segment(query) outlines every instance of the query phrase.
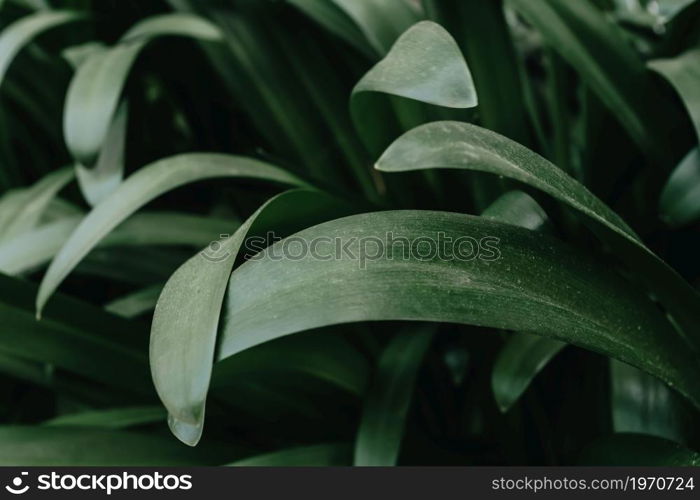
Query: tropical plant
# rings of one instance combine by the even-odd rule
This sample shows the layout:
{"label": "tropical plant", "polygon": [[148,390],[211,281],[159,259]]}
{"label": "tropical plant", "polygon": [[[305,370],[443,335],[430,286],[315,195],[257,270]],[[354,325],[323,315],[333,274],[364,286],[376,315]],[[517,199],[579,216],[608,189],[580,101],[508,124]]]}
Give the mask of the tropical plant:
{"label": "tropical plant", "polygon": [[[700,2],[687,0],[172,0],[166,1],[6,0],[0,3],[0,377],[0,463],[31,465],[178,465],[698,464],[700,444],[700,268],[695,257],[700,249]],[[459,243],[440,254],[443,242]]]}

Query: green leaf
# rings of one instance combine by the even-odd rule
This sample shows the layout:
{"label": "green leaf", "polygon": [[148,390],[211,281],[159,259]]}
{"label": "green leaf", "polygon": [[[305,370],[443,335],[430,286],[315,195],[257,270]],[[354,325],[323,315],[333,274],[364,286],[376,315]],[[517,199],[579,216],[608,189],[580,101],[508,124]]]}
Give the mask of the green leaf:
{"label": "green leaf", "polygon": [[[525,333],[515,333],[500,352],[494,364],[491,382],[494,395],[500,410],[505,414],[522,395],[535,377],[546,365],[566,344],[558,341]],[[538,203],[528,195],[520,191],[512,191],[503,195],[487,208],[481,216],[533,230],[551,231],[549,219]]]}
{"label": "green leaf", "polygon": [[72,22],[79,20],[85,17],[83,13],[59,10],[48,10],[29,15],[16,21],[4,29],[0,35],[0,84],[3,82],[8,68],[18,53],[35,38],[44,32],[53,28]]}
{"label": "green leaf", "polygon": [[217,465],[240,454],[240,452],[219,447],[195,450],[186,448],[166,437],[157,435],[90,428],[75,428],[31,426],[0,426],[0,464],[6,466],[148,466],[185,465]]}
{"label": "green leaf", "polygon": [[30,361],[52,364],[57,368],[79,375],[101,384],[135,394],[152,396],[146,353],[146,336],[142,326],[109,314],[88,304],[57,295],[54,305],[48,308],[43,321],[37,322],[34,314],[33,301],[37,288],[29,283],[0,275],[0,315],[2,322],[0,333],[0,351]]}
{"label": "green leaf", "polygon": [[516,333],[509,340],[499,354],[494,366],[492,374],[492,386],[495,398],[499,408],[505,414],[522,395],[535,377],[567,344],[549,338],[521,333]]}
{"label": "green leaf", "polygon": [[423,21],[410,28],[398,39],[384,59],[378,63],[358,82],[353,91],[355,95],[364,92],[379,92],[446,107],[457,108],[469,108],[477,106],[477,96],[469,69],[456,43],[449,33],[438,24],[428,21]]}
{"label": "green leaf", "polygon": [[[348,217],[310,228],[295,235],[295,241],[318,241],[316,256],[332,256],[328,261],[307,254],[298,259],[285,258],[281,241],[233,271],[229,285],[224,322],[217,357],[222,360],[253,346],[288,334],[328,325],[359,321],[412,320],[460,323],[532,332],[581,346],[627,362],[657,376],[700,405],[700,393],[695,382],[698,370],[696,359],[645,296],[590,257],[543,234],[467,215],[421,211],[390,211]],[[453,241],[467,235],[479,241],[497,241],[498,254],[485,250],[483,259],[436,258],[426,259],[407,254],[399,236],[414,240]],[[394,242],[376,259],[367,259],[361,251],[359,238],[386,241],[390,232]],[[338,242],[347,244],[347,251],[336,252]]]}
{"label": "green leaf", "polygon": [[276,167],[248,158],[220,154],[190,153],[162,159],[140,169],[132,175],[86,216],[54,259],[42,281],[37,299],[37,310],[39,315],[47,300],[62,281],[90,250],[105,236],[130,215],[155,198],[168,191],[195,181],[217,178],[234,177],[244,177],[262,179],[292,185],[300,185],[304,183],[296,177]]}
{"label": "green leaf", "polygon": [[126,80],[131,68],[142,49],[155,37],[173,35],[192,37],[207,41],[216,41],[220,39],[220,34],[217,28],[207,21],[191,14],[175,13],[153,17],[140,22],[129,30],[118,44],[106,51],[96,51],[90,54],[77,70],[70,84],[66,98],[64,117],[64,133],[67,146],[74,158],[81,164],[87,167],[92,166],[108,134]]}
{"label": "green leaf", "polygon": [[530,0],[509,0],[509,4],[540,32],[548,45],[573,67],[626,129],[639,148],[658,160],[663,159],[667,154],[664,149],[662,124],[669,123],[663,117],[664,110],[653,91],[641,57],[633,48],[616,25],[605,20],[604,13],[588,1],[573,2],[566,0],[545,0],[534,2]]}
{"label": "green leaf", "polygon": [[294,466],[295,467],[312,467],[345,466],[350,465],[351,459],[351,449],[350,445],[342,443],[333,443],[329,444],[323,444],[286,449],[245,458],[229,464],[229,466],[278,467]]}
{"label": "green leaf", "polygon": [[101,148],[95,167],[91,169],[76,163],[76,175],[83,195],[91,206],[95,206],[107,196],[117,189],[123,179],[127,120],[128,115],[126,102],[121,104],[114,117]]}
{"label": "green leaf", "polygon": [[411,403],[416,378],[423,358],[433,339],[434,327],[429,325],[421,328],[410,328],[398,334],[387,346],[379,360],[378,368],[364,401],[363,411],[356,440],[354,456],[354,466],[391,466],[396,465],[405,428],[408,411]]}
{"label": "green leaf", "polygon": [[398,0],[389,2],[382,0],[367,0],[360,2],[353,0],[331,0],[352,19],[378,54],[386,54],[392,45],[403,32],[410,26],[418,21],[420,17],[418,11],[405,0]]}
{"label": "green leaf", "polygon": [[680,96],[686,108],[694,126],[698,140],[700,140],[700,87],[697,82],[700,80],[700,48],[696,48],[687,51],[674,58],[653,60],[647,63],[648,67],[660,74],[673,86]]}
{"label": "green leaf", "polygon": [[96,410],[69,414],[60,416],[45,422],[43,425],[53,427],[82,427],[112,429],[119,429],[161,422],[165,422],[166,418],[166,414],[161,407],[153,406],[146,406],[142,407],[134,407],[103,410]]}
{"label": "green leaf", "polygon": [[[370,151],[380,152],[396,134],[388,120],[378,119],[377,110],[382,104],[374,94],[381,93],[450,108],[471,108],[477,105],[477,98],[470,72],[457,44],[448,32],[438,24],[428,21],[423,21],[411,27],[399,38],[384,59],[377,63],[357,84],[352,92],[350,107],[355,126]],[[394,114],[400,113],[398,108]]]}
{"label": "green leaf", "polygon": [[597,441],[588,447],[583,453],[579,463],[583,465],[610,466],[664,466],[668,467],[691,466],[700,466],[700,454],[672,441],[656,437],[639,434],[629,434],[621,433]]}
{"label": "green leaf", "polygon": [[321,25],[329,31],[353,46],[363,54],[369,58],[376,58],[376,51],[368,42],[361,30],[347,14],[334,3],[329,1],[307,0],[286,0],[291,4]]}
{"label": "green leaf", "polygon": [[700,302],[697,292],[680,276],[646,247],[624,221],[613,211],[582,185],[547,160],[515,142],[488,130],[465,123],[453,122],[435,122],[409,131],[392,144],[378,161],[376,167],[379,171],[396,172],[435,168],[451,168],[486,172],[514,179],[541,190],[585,216],[584,221],[591,223],[591,228],[615,250],[624,257],[627,264],[639,271],[639,278],[658,295],[659,299],[671,314],[690,344],[700,350],[700,335],[696,327],[700,322]]}
{"label": "green leaf", "polygon": [[[96,244],[96,248],[156,245],[183,245],[201,247],[218,239],[232,229],[232,224],[225,220],[186,214],[163,212],[152,212],[133,215]],[[49,262],[61,249],[84,218],[83,216],[74,216],[46,224],[32,231],[23,234],[0,245],[0,271],[10,275],[17,275],[37,269]]]}
{"label": "green leaf", "polygon": [[160,284],[142,289],[112,301],[105,306],[105,310],[109,312],[125,318],[135,318],[146,312],[154,309],[156,305],[159,296],[163,288],[163,284]]}
{"label": "green leaf", "polygon": [[317,221],[328,217],[334,204],[331,198],[319,192],[301,190],[284,193],[274,198],[261,207],[231,236],[220,241],[218,245],[196,255],[184,264],[170,277],[163,290],[156,306],[151,330],[150,353],[152,376],[157,391],[169,414],[169,425],[174,434],[186,444],[193,446],[199,441],[203,428],[206,397],[211,377],[221,307],[232,268],[247,235],[256,220],[262,216],[277,218],[276,224],[302,222],[310,218]]}
{"label": "green leaf", "polygon": [[671,227],[675,228],[694,223],[700,216],[700,148],[696,147],[688,153],[675,169],[664,186],[659,201],[659,210],[661,218]]}
{"label": "green leaf", "polygon": [[517,190],[505,193],[492,203],[482,214],[482,216],[496,221],[508,223],[528,229],[533,230],[539,230],[551,232],[551,224],[546,213],[538,203],[530,196],[526,193]]}
{"label": "green leaf", "polygon": [[72,180],[74,175],[71,169],[65,168],[49,174],[29,188],[7,194],[0,200],[0,242],[9,240],[34,228],[44,214],[47,208],[58,192]]}
{"label": "green leaf", "polygon": [[611,360],[611,398],[613,425],[614,432],[630,432],[651,435],[681,442],[685,440],[685,431],[690,429],[684,419],[687,415],[687,411],[678,399],[676,394],[658,380],[643,372],[622,362]]}

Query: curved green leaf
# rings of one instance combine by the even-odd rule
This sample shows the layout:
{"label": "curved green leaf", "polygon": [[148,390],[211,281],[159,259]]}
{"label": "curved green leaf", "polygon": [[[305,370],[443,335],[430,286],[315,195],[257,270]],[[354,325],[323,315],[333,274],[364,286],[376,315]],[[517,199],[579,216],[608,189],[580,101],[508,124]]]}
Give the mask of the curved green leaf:
{"label": "curved green leaf", "polygon": [[43,423],[44,426],[56,427],[84,427],[110,429],[119,429],[161,422],[165,422],[166,418],[166,414],[162,408],[157,406],[146,406],[101,410],[96,410],[70,414],[59,416]]}
{"label": "curved green leaf", "polygon": [[659,204],[659,211],[662,219],[670,226],[675,228],[692,223],[700,217],[700,148],[696,147],[687,154],[670,176],[661,193]]}
{"label": "curved green leaf", "polygon": [[127,119],[128,115],[126,102],[121,104],[114,117],[101,148],[95,167],[91,169],[76,163],[76,175],[83,195],[91,206],[95,206],[118,187],[123,180]]}
{"label": "curved green leaf", "polygon": [[151,330],[150,355],[152,376],[157,391],[169,414],[169,425],[174,434],[186,444],[193,446],[199,441],[203,428],[206,397],[211,377],[221,307],[232,268],[247,235],[254,223],[262,216],[277,218],[277,225],[286,221],[296,223],[311,219],[317,221],[328,217],[334,204],[331,198],[319,192],[300,190],[287,192],[277,196],[258,209],[233,235],[188,260],[168,280],[157,302]]}
{"label": "curved green leaf", "polygon": [[700,140],[700,86],[697,81],[700,81],[700,48],[696,48],[683,53],[675,58],[653,60],[648,63],[648,67],[660,74],[671,83],[682,99],[694,125],[698,140]]}
{"label": "curved green leaf", "polygon": [[0,201],[0,241],[7,241],[34,228],[39,221],[58,192],[75,177],[71,168],[65,168],[49,174],[32,186],[28,188],[5,195]]}
{"label": "curved green leaf", "polygon": [[127,32],[119,43],[106,51],[96,51],[90,54],[77,70],[70,84],[66,98],[64,117],[64,132],[66,144],[74,158],[84,166],[91,167],[104,142],[116,111],[120,96],[131,67],[141,51],[149,41],[158,36],[175,35],[193,37],[206,41],[220,40],[220,34],[217,28],[207,21],[191,14],[175,13],[158,16],[142,21]]}
{"label": "curved green leaf", "polygon": [[514,190],[506,193],[501,196],[490,205],[482,214],[482,216],[490,219],[515,225],[532,230],[541,230],[549,232],[551,230],[549,218],[546,213],[542,208],[531,196],[521,191]]}
{"label": "curved green leaf", "polygon": [[36,13],[29,15],[18,20],[4,29],[0,35],[0,85],[3,81],[8,68],[19,51],[36,37],[48,30],[67,23],[79,20],[85,17],[83,13],[58,10],[51,10]]}
{"label": "curved green leaf", "polygon": [[408,29],[396,42],[384,59],[378,63],[358,82],[353,91],[353,95],[365,92],[379,92],[446,107],[459,108],[470,108],[476,106],[478,102],[471,74],[457,44],[448,32],[438,24],[428,21],[422,21]]}
{"label": "curved green leaf", "polygon": [[351,459],[351,448],[349,444],[339,443],[333,443],[331,444],[323,444],[286,449],[246,458],[229,464],[229,466],[278,467],[292,466],[299,467],[344,466],[350,465]]}
{"label": "curved green leaf", "polygon": [[688,341],[700,351],[700,333],[696,327],[700,322],[700,300],[696,291],[672,269],[648,249],[621,218],[587,189],[563,171],[540,156],[515,142],[488,130],[470,124],[455,122],[436,122],[419,127],[408,132],[393,143],[377,162],[376,168],[382,171],[395,172],[434,168],[452,168],[486,172],[514,179],[541,190],[586,216],[586,220],[592,222],[592,229],[615,250],[624,256],[626,262],[639,271],[639,277],[658,295],[659,299],[672,315]]}
{"label": "curved green leaf", "polygon": [[62,281],[89,251],[104,237],[130,215],[155,198],[166,192],[189,183],[206,179],[232,177],[242,177],[262,179],[292,185],[303,185],[304,183],[296,177],[274,166],[248,158],[220,154],[190,153],[162,159],[140,169],[131,176],[86,216],[52,262],[42,281],[37,298],[37,310],[39,315],[47,300]]}
{"label": "curved green leaf", "polygon": [[391,466],[396,465],[405,428],[406,419],[412,398],[416,378],[423,358],[433,339],[434,326],[428,325],[418,328],[410,328],[398,334],[387,346],[379,360],[377,372],[365,398],[363,410],[355,445],[354,458],[354,466]]}
{"label": "curved green leaf", "polygon": [[[284,241],[271,246],[256,259],[245,263],[232,273],[226,303],[226,311],[217,357],[223,359],[258,344],[288,334],[332,324],[379,320],[415,320],[463,323],[507,329],[517,329],[555,338],[621,359],[659,377],[700,406],[700,391],[694,381],[698,373],[697,361],[660,313],[649,307],[649,300],[588,256],[545,235],[513,226],[465,215],[438,212],[398,211],[353,216],[316,226],[295,235],[295,241],[319,241],[316,255],[331,255],[330,261],[309,255],[291,261],[281,253]],[[467,236],[480,240],[487,237],[498,242],[498,254],[484,253],[484,259],[422,259],[405,253],[405,245],[396,245],[397,237],[439,241]],[[379,258],[362,262],[359,237],[386,240],[391,232],[394,243]],[[335,253],[339,241],[347,244],[347,251]]]}

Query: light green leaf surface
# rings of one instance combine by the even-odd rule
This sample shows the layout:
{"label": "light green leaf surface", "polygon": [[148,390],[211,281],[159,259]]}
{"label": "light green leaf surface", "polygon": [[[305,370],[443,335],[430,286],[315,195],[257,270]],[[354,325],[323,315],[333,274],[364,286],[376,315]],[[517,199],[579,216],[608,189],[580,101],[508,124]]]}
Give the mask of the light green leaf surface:
{"label": "light green leaf surface", "polygon": [[9,193],[0,199],[0,242],[4,242],[33,229],[43,216],[47,208],[58,192],[75,177],[71,168],[64,168],[49,174],[29,188]]}
{"label": "light green leaf surface", "polygon": [[477,97],[470,72],[457,44],[447,31],[438,24],[428,21],[423,21],[410,28],[395,43],[385,58],[375,65],[359,82],[352,91],[355,95],[364,92],[381,92],[441,106],[456,108],[470,108],[477,105]]}
{"label": "light green leaf surface", "polygon": [[319,192],[300,190],[284,193],[274,198],[261,207],[231,236],[220,241],[216,247],[207,249],[191,258],[170,277],[163,290],[156,306],[151,331],[150,351],[151,369],[154,383],[161,400],[169,412],[169,425],[174,434],[186,444],[193,446],[199,441],[203,428],[206,396],[210,382],[222,303],[233,265],[251,227],[261,215],[269,213],[282,220],[303,220],[310,217],[323,220],[333,203],[330,197]]}
{"label": "light green leaf surface", "polygon": [[76,175],[83,195],[91,206],[95,206],[107,196],[118,188],[123,179],[127,121],[128,115],[126,103],[122,103],[115,115],[101,148],[97,162],[94,168],[86,168],[82,165],[76,163]]}
{"label": "light green leaf surface", "polygon": [[86,216],[52,262],[43,279],[37,299],[37,310],[39,315],[47,300],[62,281],[92,248],[104,237],[129,216],[147,203],[164,193],[192,182],[213,178],[238,177],[262,179],[290,185],[300,185],[304,183],[294,176],[274,166],[248,158],[220,154],[190,153],[162,159],[140,169],[132,175],[116,190]]}
{"label": "light green leaf surface", "polygon": [[642,280],[654,291],[682,329],[684,336],[693,347],[700,349],[700,333],[696,327],[700,322],[700,300],[696,291],[672,269],[648,249],[621,218],[587,189],[567,174],[545,159],[517,143],[495,133],[470,124],[455,122],[436,122],[419,127],[408,132],[394,142],[377,162],[376,167],[379,171],[396,172],[435,168],[451,168],[486,172],[514,179],[541,190],[584,215],[586,221],[590,221],[592,229],[616,251],[623,255],[626,263],[638,271],[638,278]]}
{"label": "light green leaf surface", "polygon": [[[625,361],[657,376],[700,405],[700,391],[692,381],[698,375],[697,363],[683,341],[675,335],[662,315],[650,307],[646,297],[585,255],[545,235],[513,226],[465,215],[422,211],[390,211],[348,217],[310,228],[294,235],[303,240],[338,238],[347,243],[349,251],[329,260],[316,259],[308,255],[292,262],[280,256],[282,242],[268,248],[259,259],[245,263],[232,273],[226,303],[226,311],[217,357],[222,360],[248,348],[284,335],[328,325],[359,321],[386,320],[416,320],[460,323],[527,331],[575,344]],[[500,258],[485,251],[486,259],[458,260],[403,258],[403,245],[394,245],[383,258],[362,262],[359,241],[351,238],[385,238],[390,231],[396,237],[438,239],[438,231],[446,237],[497,238]],[[337,243],[318,245],[317,255],[329,255]]]}
{"label": "light green leaf surface", "polygon": [[18,53],[35,38],[44,32],[51,29],[67,23],[79,20],[85,17],[83,13],[58,10],[53,10],[49,11],[44,11],[29,15],[18,20],[4,29],[0,35],[0,85],[3,81],[8,68]]}
{"label": "light green leaf surface", "polygon": [[422,360],[432,341],[435,328],[431,325],[424,325],[420,327],[408,327],[394,338],[385,349],[379,360],[377,371],[366,395],[354,450],[354,466],[392,466],[396,465],[406,424],[406,420],[413,394],[415,382]]}
{"label": "light green leaf surface", "polygon": [[193,37],[206,41],[216,41],[220,39],[220,34],[217,28],[207,21],[191,14],[173,13],[147,19],[134,26],[127,32],[119,43],[106,51],[96,51],[90,54],[77,70],[70,84],[67,95],[64,113],[64,134],[66,143],[70,152],[77,161],[86,167],[92,166],[104,142],[116,111],[123,88],[131,68],[139,54],[149,41],[158,36],[175,35]]}

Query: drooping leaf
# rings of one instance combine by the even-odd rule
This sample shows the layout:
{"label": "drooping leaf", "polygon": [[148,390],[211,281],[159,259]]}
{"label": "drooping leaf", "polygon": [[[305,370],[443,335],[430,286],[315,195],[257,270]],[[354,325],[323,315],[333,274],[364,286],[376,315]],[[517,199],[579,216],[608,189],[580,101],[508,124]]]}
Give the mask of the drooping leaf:
{"label": "drooping leaf", "polygon": [[116,111],[122,90],[131,68],[142,49],[155,37],[173,35],[192,37],[207,41],[216,41],[220,39],[220,34],[217,28],[210,23],[194,15],[179,13],[171,13],[147,19],[134,26],[124,35],[119,43],[106,51],[97,51],[90,54],[77,70],[70,84],[66,98],[64,117],[64,132],[66,144],[74,158],[85,167],[92,166],[104,142]]}
{"label": "drooping leaf", "polygon": [[83,13],[61,10],[48,10],[31,14],[16,21],[12,24],[6,27],[0,34],[0,85],[3,81],[8,68],[18,53],[35,38],[44,32],[67,23],[76,21],[85,17]]}
{"label": "drooping leaf", "polygon": [[397,335],[386,348],[380,357],[377,370],[364,401],[363,411],[356,439],[354,455],[354,466],[391,466],[396,465],[405,428],[406,420],[414,389],[415,382],[421,362],[433,339],[434,327],[429,325],[418,328],[408,328]]}
{"label": "drooping leaf", "polygon": [[91,206],[95,206],[107,196],[117,189],[123,178],[127,119],[128,115],[126,103],[122,103],[115,115],[107,133],[94,169],[88,168],[76,163],[76,173],[79,185],[85,198]]}
{"label": "drooping leaf", "polygon": [[277,224],[284,222],[297,224],[309,220],[324,220],[332,211],[333,203],[331,198],[319,192],[300,190],[281,194],[261,207],[231,236],[223,240],[210,252],[205,251],[193,257],[179,268],[166,283],[156,306],[151,331],[150,354],[152,375],[156,389],[169,414],[169,425],[174,434],[186,444],[193,446],[199,441],[203,428],[206,397],[211,377],[221,307],[232,267],[249,231],[258,218],[264,215],[278,219]]}
{"label": "drooping leaf", "polygon": [[671,83],[682,99],[694,125],[698,140],[700,140],[700,89],[698,83],[700,76],[700,48],[694,48],[674,58],[653,60],[648,63],[648,67],[660,74]]}
{"label": "drooping leaf", "polygon": [[49,205],[59,191],[69,183],[74,177],[72,170],[68,168],[64,168],[48,175],[29,188],[7,194],[0,200],[0,241],[7,241],[34,228],[41,218]]}
{"label": "drooping leaf", "polygon": [[157,161],[140,169],[132,175],[116,190],[86,216],[52,262],[43,279],[37,299],[37,310],[39,314],[45,303],[61,282],[89,251],[105,236],[120,223],[148,202],[168,191],[189,183],[206,179],[232,177],[242,177],[262,179],[285,184],[300,185],[304,183],[294,176],[276,167],[251,159],[219,154],[192,153],[174,156]]}
{"label": "drooping leaf", "polygon": [[258,467],[282,467],[289,466],[300,467],[345,466],[350,465],[351,459],[351,445],[342,443],[334,443],[330,444],[323,444],[286,449],[245,458],[227,465],[237,467],[247,466]]}
{"label": "drooping leaf", "polygon": [[[626,361],[666,381],[698,405],[700,396],[692,381],[698,368],[692,353],[642,294],[590,258],[546,235],[505,224],[459,214],[416,211],[390,211],[349,217],[310,228],[295,235],[295,241],[311,241],[319,237],[316,256],[331,255],[331,261],[307,255],[292,262],[281,253],[282,242],[271,246],[257,259],[247,262],[233,272],[229,285],[224,322],[217,357],[223,359],[253,346],[281,336],[327,325],[359,321],[390,320],[414,320],[462,323],[532,332],[571,343]],[[488,237],[498,242],[498,254],[485,250],[482,258],[459,259],[459,244],[450,259],[437,258],[433,250],[430,260],[404,254],[406,244],[396,245],[397,237],[438,241],[439,231],[442,239],[469,236],[478,241]],[[379,258],[369,259],[361,253],[360,241],[385,241],[391,232],[393,245],[385,246]],[[347,251],[335,252],[338,241],[345,242]]]}
{"label": "drooping leaf", "polygon": [[142,407],[121,408],[105,410],[98,410],[67,414],[52,419],[43,423],[44,426],[57,427],[82,427],[112,429],[120,429],[137,426],[161,422],[165,423],[166,415],[162,408],[157,406],[146,406]]}
{"label": "drooping leaf", "polygon": [[662,191],[659,202],[659,210],[661,218],[671,227],[678,227],[692,223],[700,217],[700,148],[696,147],[687,154],[670,176]]}
{"label": "drooping leaf", "polygon": [[638,271],[638,278],[654,291],[680,327],[685,338],[693,346],[700,349],[700,334],[696,328],[700,318],[700,300],[697,293],[688,283],[644,245],[639,238],[619,216],[588,190],[567,174],[540,156],[517,143],[495,133],[470,124],[455,122],[436,122],[419,127],[408,132],[391,145],[378,161],[375,167],[381,171],[394,172],[436,168],[456,168],[491,173],[514,179],[541,190],[584,215],[584,221],[591,223],[591,228],[616,251],[623,255],[627,264]]}
{"label": "drooping leaf", "polygon": [[384,137],[389,133],[385,129],[386,125],[375,117],[377,104],[372,97],[372,93],[381,93],[450,108],[471,108],[477,105],[477,96],[469,69],[456,43],[449,33],[438,24],[428,21],[422,21],[408,29],[396,42],[384,59],[377,63],[358,83],[353,90],[351,100],[351,110],[356,127],[371,150],[378,150],[385,146]]}
{"label": "drooping leaf", "polygon": [[668,467],[695,466],[700,465],[700,454],[672,441],[661,438],[639,434],[628,433],[620,433],[597,441],[589,446],[583,453],[579,460],[582,465],[611,466],[664,466]]}

